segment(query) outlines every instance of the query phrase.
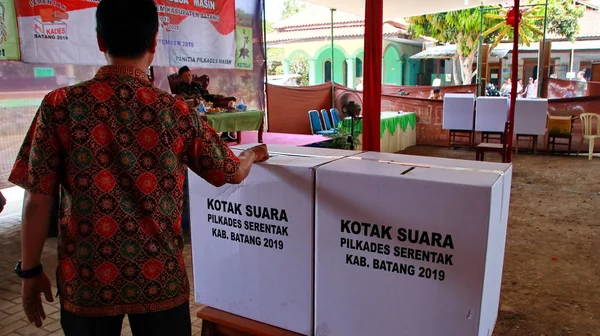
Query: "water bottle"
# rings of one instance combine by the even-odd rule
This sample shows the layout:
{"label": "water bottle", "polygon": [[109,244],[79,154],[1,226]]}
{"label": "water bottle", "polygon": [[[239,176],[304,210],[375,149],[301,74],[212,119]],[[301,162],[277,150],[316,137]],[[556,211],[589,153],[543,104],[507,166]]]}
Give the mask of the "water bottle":
{"label": "water bottle", "polygon": [[244,107],[245,107],[243,100],[243,99],[244,98],[240,99],[240,101],[237,107],[238,111],[244,111]]}

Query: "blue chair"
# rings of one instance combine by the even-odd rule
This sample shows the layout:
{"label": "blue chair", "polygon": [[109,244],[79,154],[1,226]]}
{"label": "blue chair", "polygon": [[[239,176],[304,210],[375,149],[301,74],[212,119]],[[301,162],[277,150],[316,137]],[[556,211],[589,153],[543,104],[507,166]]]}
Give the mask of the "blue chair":
{"label": "blue chair", "polygon": [[312,133],[315,134],[321,135],[328,134],[333,134],[336,132],[333,130],[324,130],[321,121],[318,110],[311,110],[308,112]]}
{"label": "blue chair", "polygon": [[333,128],[332,125],[331,120],[328,113],[326,109],[322,109],[321,112],[322,117],[324,122],[325,128],[326,130],[330,130]]}
{"label": "blue chair", "polygon": [[335,108],[330,109],[330,110],[333,126],[335,128],[339,127],[340,121],[338,112],[339,111]]}

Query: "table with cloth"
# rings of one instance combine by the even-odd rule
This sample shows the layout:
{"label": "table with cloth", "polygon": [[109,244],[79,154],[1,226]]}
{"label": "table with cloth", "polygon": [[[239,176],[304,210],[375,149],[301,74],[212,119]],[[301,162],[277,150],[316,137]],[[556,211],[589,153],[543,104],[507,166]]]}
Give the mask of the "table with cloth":
{"label": "table with cloth", "polygon": [[235,111],[233,112],[205,113],[199,115],[218,133],[229,132],[237,132],[237,143],[241,144],[241,131],[258,131],[258,140],[261,144],[264,128],[264,111]]}
{"label": "table with cloth", "polygon": [[[237,132],[237,143],[240,144],[242,139],[241,132],[244,131],[258,131],[258,140],[261,144],[264,128],[264,111],[235,111],[233,112],[203,113],[199,114],[217,133],[230,132]],[[187,172],[184,181],[184,199],[182,221],[182,227],[185,232],[189,234],[190,225],[189,208],[189,196]]]}
{"label": "table with cloth", "polygon": [[[405,149],[408,147],[416,145],[416,115],[412,112],[382,112],[380,124],[380,152],[394,153]],[[362,150],[362,140],[363,120],[355,120],[354,131],[359,134],[357,137],[361,144],[357,146],[357,150]],[[352,120],[349,116],[341,121],[341,127],[350,134]]]}

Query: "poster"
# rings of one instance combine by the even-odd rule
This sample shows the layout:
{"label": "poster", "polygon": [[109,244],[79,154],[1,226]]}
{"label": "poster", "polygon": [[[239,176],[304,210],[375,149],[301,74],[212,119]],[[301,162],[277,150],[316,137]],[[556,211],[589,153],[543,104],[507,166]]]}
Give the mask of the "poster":
{"label": "poster", "polygon": [[20,60],[20,55],[18,33],[16,23],[16,16],[13,0],[0,0],[0,60]]}
{"label": "poster", "polygon": [[[186,65],[191,67],[235,69],[235,2],[231,0],[156,0],[160,22],[157,53],[153,64],[159,66],[181,66]],[[22,60],[27,63],[101,65],[106,63],[104,56],[98,49],[95,28],[96,23],[95,16],[97,1],[65,0],[60,1],[32,0],[18,2],[18,21],[21,40]]]}
{"label": "poster", "polygon": [[251,70],[253,69],[253,53],[252,28],[238,26],[236,29],[236,69]]}

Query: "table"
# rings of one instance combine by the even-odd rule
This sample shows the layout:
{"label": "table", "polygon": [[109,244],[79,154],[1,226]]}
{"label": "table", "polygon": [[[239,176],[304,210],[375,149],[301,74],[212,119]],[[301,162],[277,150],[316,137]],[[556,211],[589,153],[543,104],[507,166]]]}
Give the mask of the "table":
{"label": "table", "polygon": [[[380,124],[380,152],[396,153],[403,150],[408,147],[416,145],[416,115],[412,112],[382,112]],[[362,147],[362,134],[363,124],[362,120],[355,120],[354,131],[359,133],[357,138],[361,142],[356,149],[361,151]],[[352,120],[349,116],[341,121],[341,127],[350,134]]]}
{"label": "table", "polygon": [[202,336],[301,336],[300,334],[272,326],[219,310],[206,306],[197,311],[197,317],[202,319]]}
{"label": "table", "polygon": [[258,140],[261,144],[263,142],[262,138],[264,130],[264,111],[237,111],[233,112],[205,113],[199,115],[218,133],[227,132],[237,132],[237,144],[240,144],[242,139],[241,132],[244,131],[258,131]]}

